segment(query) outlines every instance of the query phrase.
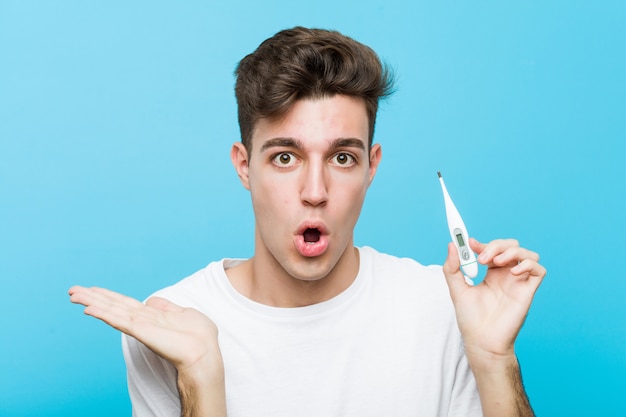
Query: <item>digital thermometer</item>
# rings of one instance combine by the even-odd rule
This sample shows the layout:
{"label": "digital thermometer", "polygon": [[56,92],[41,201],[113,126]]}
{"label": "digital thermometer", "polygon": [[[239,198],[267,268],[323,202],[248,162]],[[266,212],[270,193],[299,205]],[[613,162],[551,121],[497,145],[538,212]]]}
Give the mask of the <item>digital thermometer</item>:
{"label": "digital thermometer", "polygon": [[469,246],[469,236],[467,230],[463,221],[448,192],[441,174],[438,170],[439,180],[442,188],[445,204],[447,220],[451,238],[458,251],[462,271],[467,278],[475,278],[478,273],[478,267],[475,255]]}

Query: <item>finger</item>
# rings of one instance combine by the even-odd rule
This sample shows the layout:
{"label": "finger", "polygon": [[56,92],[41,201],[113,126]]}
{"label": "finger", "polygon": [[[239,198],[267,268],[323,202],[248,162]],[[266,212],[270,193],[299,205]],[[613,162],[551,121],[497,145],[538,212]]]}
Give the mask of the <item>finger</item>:
{"label": "finger", "polygon": [[448,255],[443,265],[442,269],[447,282],[452,299],[456,299],[468,287],[465,282],[465,278],[460,268],[460,262],[457,250],[453,243],[449,242],[448,245]]}
{"label": "finger", "polygon": [[519,247],[510,247],[503,252],[495,256],[492,261],[494,265],[499,266],[503,266],[511,264],[517,264],[525,260],[529,260],[534,262],[538,262],[540,256],[536,253],[527,249]]}
{"label": "finger", "polygon": [[72,287],[68,291],[71,303],[87,305],[93,301],[94,297],[97,298],[95,294],[92,289],[77,285]]}
{"label": "finger", "polygon": [[102,300],[92,300],[86,306],[84,312],[85,314],[99,319],[119,330],[126,331],[132,326],[133,321],[133,317],[137,317],[141,314],[139,308],[130,308],[124,304],[106,299]]}
{"label": "finger", "polygon": [[131,325],[132,325],[132,321],[126,311],[122,311],[111,307],[105,308],[96,304],[87,306],[84,310],[84,314],[98,319],[104,322],[114,328],[123,332],[128,333]]}
{"label": "finger", "polygon": [[70,302],[77,304],[81,304],[87,306],[91,304],[99,298],[97,296],[91,289],[79,286],[73,286],[68,292],[70,296]]}
{"label": "finger", "polygon": [[514,239],[498,239],[490,242],[483,246],[480,251],[476,251],[476,253],[479,253],[478,260],[481,264],[486,265],[490,264],[493,260],[494,257],[502,253],[510,248],[519,247],[518,241]]}
{"label": "finger", "polygon": [[546,269],[538,263],[529,260],[525,260],[515,267],[511,269],[512,276],[516,277],[519,282],[524,284],[523,287],[531,299],[534,295],[541,284],[546,274]]}
{"label": "finger", "polygon": [[535,279],[540,283],[543,279],[547,273],[547,270],[540,264],[536,262],[528,259],[522,261],[517,265],[511,268],[510,272],[515,276],[522,276],[526,274],[528,275],[529,279]]}
{"label": "finger", "polygon": [[538,262],[540,257],[537,253],[519,246],[519,242],[514,239],[498,239],[490,242],[482,247],[478,245],[472,247],[479,255],[478,259],[480,263],[487,265],[492,264],[495,266],[501,266],[516,262],[520,262],[525,259],[529,259]]}
{"label": "finger", "polygon": [[71,302],[84,305],[86,307],[84,313],[94,317],[100,319],[117,328],[120,326],[128,326],[129,322],[129,317],[142,308],[143,304],[136,300],[115,292],[101,288],[88,288],[80,287],[73,290],[70,299]]}
{"label": "finger", "polygon": [[96,287],[88,288],[77,286],[69,290],[71,294],[70,299],[73,303],[81,304],[86,307],[84,311],[85,314],[101,320],[113,327],[128,334],[133,324],[133,319],[141,315],[145,306],[137,300],[112,291]]}
{"label": "finger", "polygon": [[478,240],[470,236],[469,240],[469,244],[471,249],[477,254],[479,254],[483,252],[487,245],[478,241]]}
{"label": "finger", "polygon": [[143,303],[136,299],[122,294],[117,292],[112,291],[105,288],[97,287],[92,287],[91,290],[93,292],[94,296],[98,296],[100,300],[111,303],[119,304],[121,306],[126,306],[133,309],[140,308],[143,306]]}
{"label": "finger", "polygon": [[68,290],[68,294],[71,296],[74,293],[83,289],[85,287],[83,287],[79,285],[74,285]]}

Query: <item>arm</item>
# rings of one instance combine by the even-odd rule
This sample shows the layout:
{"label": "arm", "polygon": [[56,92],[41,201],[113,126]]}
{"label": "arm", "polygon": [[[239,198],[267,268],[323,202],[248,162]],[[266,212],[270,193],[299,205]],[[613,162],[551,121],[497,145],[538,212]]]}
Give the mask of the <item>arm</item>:
{"label": "arm", "polygon": [[545,268],[538,263],[539,256],[535,253],[523,248],[514,240],[497,240],[485,245],[470,238],[470,246],[478,255],[478,262],[489,267],[484,280],[478,286],[470,286],[465,283],[460,267],[457,251],[451,242],[448,247],[448,256],[443,268],[455,308],[457,319],[463,338],[468,361],[476,379],[484,415],[489,416],[523,417],[534,416],[522,384],[521,375],[514,349],[514,343],[527,314],[536,291],[546,273]]}
{"label": "arm", "polygon": [[516,358],[513,356],[498,361],[487,363],[486,366],[481,366],[470,360],[470,366],[475,376],[484,416],[527,417],[535,417],[522,383],[521,374],[519,366]]}
{"label": "arm", "polygon": [[[177,382],[181,403],[181,417],[208,416],[226,416],[225,393],[224,387],[225,383],[224,378],[223,365],[220,358],[215,359],[209,358],[208,363],[199,367],[195,367],[196,371],[187,372],[183,373],[179,372]],[[219,372],[214,372],[210,373],[204,372],[205,369],[219,369]]]}
{"label": "arm", "polygon": [[98,318],[113,327],[139,340],[157,354],[172,363],[177,371],[177,382],[181,404],[181,413],[182,417],[203,416],[225,416],[226,412],[223,363],[217,340],[217,329],[213,322],[197,310],[178,306],[164,299],[155,297],[148,300],[145,305],[136,300],[102,288],[87,288],[76,286],[69,290],[71,302],[86,306],[85,314]]}

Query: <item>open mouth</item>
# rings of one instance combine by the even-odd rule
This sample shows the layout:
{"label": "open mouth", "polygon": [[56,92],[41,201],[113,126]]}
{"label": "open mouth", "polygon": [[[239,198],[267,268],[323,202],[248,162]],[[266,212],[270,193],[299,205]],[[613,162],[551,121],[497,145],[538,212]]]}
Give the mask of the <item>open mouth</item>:
{"label": "open mouth", "polygon": [[304,241],[307,243],[315,243],[319,241],[320,240],[320,236],[321,234],[319,230],[315,228],[307,228],[303,233]]}
{"label": "open mouth", "polygon": [[309,221],[299,229],[294,241],[295,247],[299,254],[308,258],[313,258],[321,256],[325,253],[329,246],[329,238],[328,233],[324,225],[320,222]]}

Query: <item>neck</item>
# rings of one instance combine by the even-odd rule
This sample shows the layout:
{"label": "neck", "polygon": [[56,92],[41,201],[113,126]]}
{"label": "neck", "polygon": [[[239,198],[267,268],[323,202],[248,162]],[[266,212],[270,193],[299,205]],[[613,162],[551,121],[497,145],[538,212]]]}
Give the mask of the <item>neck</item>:
{"label": "neck", "polygon": [[257,252],[254,257],[226,271],[230,281],[236,290],[251,300],[270,306],[287,308],[308,306],[329,300],[347,289],[355,281],[359,268],[359,252],[351,243],[327,274],[314,279],[303,279],[292,276],[282,267],[274,257],[261,255]]}

